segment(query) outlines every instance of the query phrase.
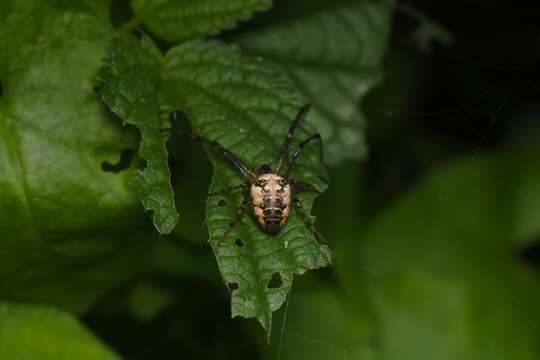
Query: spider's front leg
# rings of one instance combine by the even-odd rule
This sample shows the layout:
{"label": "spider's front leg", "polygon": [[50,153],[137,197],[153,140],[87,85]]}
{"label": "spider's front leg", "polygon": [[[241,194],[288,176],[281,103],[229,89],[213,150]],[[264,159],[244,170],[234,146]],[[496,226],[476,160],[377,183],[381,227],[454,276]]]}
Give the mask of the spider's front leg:
{"label": "spider's front leg", "polygon": [[281,173],[282,165],[284,160],[287,155],[288,149],[291,141],[294,135],[294,133],[299,124],[300,120],[306,116],[310,109],[310,104],[307,104],[300,108],[285,138],[282,145],[281,151],[276,169],[276,173],[279,174]]}
{"label": "spider's front leg", "polygon": [[227,235],[231,232],[234,227],[239,221],[243,215],[244,211],[247,201],[245,197],[244,196],[240,205],[237,210],[235,215],[227,227],[222,236],[218,244],[220,244],[226,239]]}
{"label": "spider's front leg", "polygon": [[285,171],[285,174],[288,174],[293,167],[298,157],[304,149],[306,145],[313,141],[317,141],[319,143],[320,149],[319,155],[321,164],[323,162],[323,158],[324,150],[321,135],[318,133],[316,133],[311,136],[305,140],[298,144],[287,164]]}

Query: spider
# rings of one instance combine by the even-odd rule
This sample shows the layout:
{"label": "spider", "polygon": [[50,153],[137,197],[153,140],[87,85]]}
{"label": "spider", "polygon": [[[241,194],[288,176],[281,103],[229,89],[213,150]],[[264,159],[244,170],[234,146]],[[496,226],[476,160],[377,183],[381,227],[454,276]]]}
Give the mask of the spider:
{"label": "spider", "polygon": [[[207,139],[197,134],[191,133],[174,132],[208,146],[213,150],[219,153],[232,164],[244,179],[245,183],[208,194],[210,196],[241,190],[245,191],[249,189],[249,197],[251,205],[252,213],[261,229],[269,235],[276,235],[287,222],[290,213],[291,203],[295,204],[304,220],[310,227],[311,232],[320,236],[312,221],[308,220],[307,215],[299,199],[294,195],[303,191],[311,191],[321,194],[313,185],[296,179],[289,174],[299,156],[306,145],[313,141],[318,141],[320,145],[320,159],[322,163],[323,153],[322,141],[320,134],[316,133],[299,143],[290,158],[286,161],[290,143],[301,119],[309,112],[310,104],[305,104],[298,112],[282,144],[280,155],[275,168],[268,164],[262,164],[256,171],[250,168],[236,155],[216,141]],[[222,242],[242,217],[247,201],[245,195],[235,215],[220,238]]]}

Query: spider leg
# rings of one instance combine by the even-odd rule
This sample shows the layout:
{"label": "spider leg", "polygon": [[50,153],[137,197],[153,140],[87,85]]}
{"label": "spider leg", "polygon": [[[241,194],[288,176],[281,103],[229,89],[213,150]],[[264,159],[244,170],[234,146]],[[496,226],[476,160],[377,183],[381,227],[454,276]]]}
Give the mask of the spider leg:
{"label": "spider leg", "polygon": [[322,193],[311,184],[306,182],[300,181],[292,177],[289,177],[289,182],[292,188],[293,192],[293,193],[297,193],[305,191],[311,191],[316,193],[319,195]]}
{"label": "spider leg", "polygon": [[231,232],[234,227],[239,221],[241,218],[243,214],[246,203],[247,202],[245,197],[244,197],[239,207],[238,208],[236,213],[224,232],[219,242],[220,243],[221,243],[226,239],[227,235]]}
{"label": "spider leg", "polygon": [[293,153],[289,161],[288,161],[285,173],[288,174],[291,169],[296,161],[296,160],[301,153],[305,146],[309,143],[316,140],[319,142],[320,146],[320,160],[322,163],[323,159],[323,145],[322,140],[320,134],[316,133],[310,137],[299,144]]}
{"label": "spider leg", "polygon": [[191,133],[187,133],[181,132],[171,128],[167,128],[160,131],[169,131],[177,134],[181,136],[187,137],[197,142],[204,144],[208,146],[215,151],[219,152],[223,156],[230,161],[246,180],[250,181],[250,182],[254,180],[256,176],[237,156],[227,149],[217,141],[207,139],[197,134]]}
{"label": "spider leg", "polygon": [[289,130],[287,135],[284,140],[280,154],[276,170],[276,173],[279,174],[282,165],[285,158],[287,154],[289,145],[300,120],[309,112],[310,108],[310,104],[306,104],[299,110]]}
{"label": "spider leg", "polygon": [[309,226],[313,236],[313,240],[319,245],[320,245],[320,243],[316,241],[315,236],[317,236],[321,239],[324,244],[328,244],[328,243],[316,228],[314,223],[308,216],[304,208],[299,199],[295,197],[293,201],[298,209],[302,217],[304,222]]}
{"label": "spider leg", "polygon": [[248,187],[248,185],[247,183],[243,183],[243,184],[219,190],[208,194],[208,196],[212,196],[220,194],[229,193],[231,193],[239,189],[241,189],[243,190]]}

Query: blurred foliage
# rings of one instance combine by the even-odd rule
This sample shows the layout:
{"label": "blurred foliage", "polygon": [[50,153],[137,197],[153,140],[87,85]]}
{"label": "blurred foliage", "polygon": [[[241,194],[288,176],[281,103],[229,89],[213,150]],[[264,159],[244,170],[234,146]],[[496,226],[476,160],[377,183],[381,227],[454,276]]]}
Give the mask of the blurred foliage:
{"label": "blurred foliage", "polygon": [[92,359],[115,360],[120,359],[116,354],[99,341],[72,316],[56,309],[38,306],[13,304],[2,302],[0,306],[0,359],[7,359],[64,360],[75,359],[88,360]]}
{"label": "blurred foliage", "polygon": [[[367,285],[366,291],[376,318],[380,341],[384,346],[383,354],[391,358],[413,359],[434,357],[438,359],[537,359],[540,355],[537,339],[540,334],[540,327],[535,320],[540,314],[536,305],[540,296],[538,280],[530,269],[521,264],[515,250],[512,231],[515,226],[514,184],[519,184],[520,170],[534,165],[540,157],[540,148],[536,146],[498,156],[480,156],[451,163],[422,182],[370,226],[355,253],[359,261],[353,273],[361,276]],[[520,192],[529,192],[528,188],[519,188]],[[515,163],[515,158],[521,159],[520,163]],[[540,223],[540,213],[535,220]]]}
{"label": "blurred foliage", "polygon": [[272,4],[272,0],[231,0],[225,1],[201,0],[131,0],[132,7],[136,15],[135,19],[143,22],[153,32],[158,36],[170,42],[178,42],[198,38],[209,34],[213,35],[219,33],[222,29],[234,28],[237,22],[248,19],[252,16],[253,12],[267,10]]}
{"label": "blurred foliage", "polygon": [[[83,311],[108,289],[127,279],[145,265],[144,256],[153,239],[137,200],[127,185],[128,172],[103,172],[102,163],[116,163],[123,149],[135,146],[136,140],[131,132],[122,131],[116,122],[107,112],[93,89],[100,62],[111,38],[112,31],[103,20],[82,6],[18,1],[12,3],[10,12],[2,13],[3,19],[0,23],[0,75],[3,93],[0,102],[0,220],[1,235],[0,250],[0,295],[4,298],[28,301],[38,301],[61,306],[74,311]],[[129,168],[136,168],[137,162],[133,161]]]}
{"label": "blurred foliage", "polygon": [[346,159],[364,159],[368,152],[364,132],[366,126],[364,116],[358,106],[359,101],[382,79],[382,58],[385,52],[390,32],[390,23],[394,0],[374,1],[319,0],[306,2],[296,0],[278,3],[273,10],[263,14],[258,21],[245,29],[241,28],[230,39],[238,44],[246,53],[275,64],[288,76],[293,84],[313,106],[313,115],[310,120],[322,135],[325,145],[325,159],[328,164],[336,164]]}
{"label": "blurred foliage", "polygon": [[[131,1],[9,0],[0,3],[0,300],[0,359],[274,359],[357,360],[540,359],[539,269],[540,207],[540,140],[535,72],[518,67],[537,63],[540,57],[518,40],[530,33],[506,8],[494,6],[497,17],[477,30],[478,13],[468,21],[462,3],[424,4],[425,15],[410,4],[394,12],[392,1],[277,1],[269,11],[270,1]],[[333,248],[333,266],[300,277],[291,290],[292,274],[304,271],[321,261],[312,242],[301,243],[306,262],[283,262],[283,244],[310,238],[296,213],[280,237],[267,239],[247,216],[223,244],[217,242],[240,200],[238,194],[204,200],[209,191],[237,184],[241,180],[220,156],[184,138],[158,131],[165,126],[184,131],[191,128],[230,147],[252,166],[275,159],[281,141],[303,98],[315,103],[315,110],[297,135],[303,140],[314,128],[324,134],[329,156],[329,177],[317,161],[317,146],[309,147],[294,174],[326,190],[313,205],[314,196],[301,198],[313,209],[319,229]],[[146,207],[174,216],[173,198],[180,215],[178,226],[158,219],[156,226],[164,235],[158,236],[128,180],[145,167],[151,170],[139,195]],[[229,319],[231,293],[223,285],[222,278],[241,285],[233,294],[233,314],[256,316],[269,328],[269,312],[284,303],[274,317],[270,347],[257,322]],[[272,306],[257,306],[255,315],[241,292],[254,284],[263,288],[249,290],[247,295],[275,301]],[[284,275],[276,299],[266,285],[276,270]],[[142,138],[153,146],[136,157],[139,131],[121,120],[142,127]],[[211,40],[183,41],[213,35],[238,47]],[[453,55],[477,54],[480,64]],[[106,62],[98,89],[96,80],[104,57]],[[100,92],[120,119],[111,113],[100,100]],[[503,18],[510,24],[493,36]],[[493,52],[507,49],[494,65]],[[390,50],[384,69],[380,64],[386,48]],[[172,125],[167,114],[180,109]],[[436,43],[456,40],[442,50]],[[248,251],[268,254],[264,261]],[[511,42],[498,39],[509,31]],[[235,245],[237,236],[244,240],[242,248]],[[410,47],[411,35],[420,42]]]}

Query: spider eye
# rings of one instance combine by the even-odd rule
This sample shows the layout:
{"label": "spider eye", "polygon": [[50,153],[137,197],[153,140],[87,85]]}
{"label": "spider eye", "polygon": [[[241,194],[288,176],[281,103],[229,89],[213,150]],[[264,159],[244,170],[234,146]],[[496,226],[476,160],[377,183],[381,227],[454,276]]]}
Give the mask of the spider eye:
{"label": "spider eye", "polygon": [[266,182],[263,180],[258,180],[253,184],[258,187],[262,187],[266,186]]}

